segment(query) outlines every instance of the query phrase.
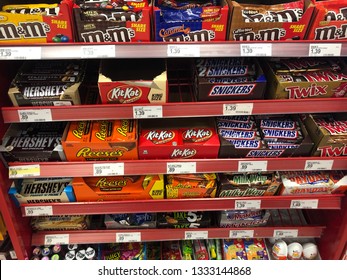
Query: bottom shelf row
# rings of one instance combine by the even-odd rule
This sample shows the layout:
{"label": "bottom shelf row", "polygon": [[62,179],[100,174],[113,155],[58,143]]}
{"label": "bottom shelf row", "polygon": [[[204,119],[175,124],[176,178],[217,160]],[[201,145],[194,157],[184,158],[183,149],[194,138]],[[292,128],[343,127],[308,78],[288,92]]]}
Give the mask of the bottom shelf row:
{"label": "bottom shelf row", "polygon": [[311,260],[320,259],[318,248],[313,239],[273,239],[249,238],[247,239],[218,239],[196,240],[185,240],[146,242],[139,242],[96,244],[78,244],[43,246],[33,247],[31,260],[287,260]]}

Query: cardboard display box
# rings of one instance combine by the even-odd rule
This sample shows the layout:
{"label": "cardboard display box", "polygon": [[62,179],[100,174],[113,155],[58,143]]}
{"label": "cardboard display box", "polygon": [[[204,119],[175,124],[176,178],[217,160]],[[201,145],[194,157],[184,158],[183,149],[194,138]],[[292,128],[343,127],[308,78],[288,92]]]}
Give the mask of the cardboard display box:
{"label": "cardboard display box", "polygon": [[[202,101],[213,101],[236,100],[263,99],[266,86],[266,78],[257,60],[253,59],[245,60],[247,59],[229,58],[210,58],[208,59],[199,59],[195,61],[195,66],[194,73],[196,85],[195,88],[197,100]],[[230,73],[232,69],[244,67],[252,68],[250,71],[246,70],[244,76],[236,74],[228,76],[224,73]],[[212,73],[217,71],[213,71],[209,65],[216,65],[218,72],[219,73]],[[231,65],[219,65],[218,61],[222,64],[229,60]]]}
{"label": "cardboard display box", "polygon": [[[276,72],[271,65],[271,61],[264,61],[262,65],[265,73],[266,73],[268,85],[266,98],[273,99],[290,99],[336,97],[343,97],[346,95],[347,83],[347,67],[342,59],[312,58],[305,58],[303,59],[289,59],[292,66],[296,64],[295,69],[291,70],[286,73],[282,73],[276,74]],[[334,71],[332,68],[326,69],[320,67],[329,67],[327,62],[325,66],[322,64],[326,61],[335,61],[336,63],[342,69]],[[295,78],[290,72],[291,71],[295,72],[296,70],[302,73],[297,73]],[[308,71],[304,71],[302,70],[307,67]],[[312,70],[317,67],[316,71]],[[282,59],[283,61],[287,59]]]}
{"label": "cardboard display box", "polygon": [[6,165],[11,162],[36,162],[59,161],[65,161],[65,155],[61,143],[62,136],[67,122],[39,122],[35,123],[11,123],[2,140],[0,147],[1,157]]}
{"label": "cardboard display box", "polygon": [[112,160],[133,160],[138,159],[137,140],[137,120],[101,120],[99,121],[80,121],[70,122],[67,126],[62,139],[62,145],[68,161],[88,161],[93,160],[97,161]]}
{"label": "cardboard display box", "polygon": [[[151,40],[151,30],[152,4],[146,0],[140,1],[133,0],[135,1],[124,1],[123,7],[112,7],[110,2],[109,8],[101,8],[98,12],[98,8],[94,8],[90,10],[83,8],[84,1],[77,1],[73,9],[74,20],[76,27],[76,40],[80,42],[147,42]],[[94,5],[98,5],[102,1],[100,1]]]}
{"label": "cardboard display box", "polygon": [[187,119],[183,118],[181,119],[169,119],[147,120],[143,120],[140,122],[139,145],[139,159],[172,159],[195,158],[217,158],[220,144],[216,130],[214,118]]}
{"label": "cardboard display box", "polygon": [[[200,12],[202,17],[206,14],[207,17],[211,14],[218,14],[215,19],[202,21],[200,18],[194,20],[184,19],[181,18],[186,18],[186,15],[182,15],[181,17],[173,19],[169,18],[166,13],[165,8],[160,6],[160,3],[164,1],[155,0],[155,3],[153,7],[154,29],[154,41],[169,42],[181,42],[204,41],[224,41],[226,38],[228,25],[229,7],[225,0],[217,1],[221,5],[215,6],[210,6],[202,7]],[[172,9],[176,14],[180,12],[183,14],[188,8],[182,6],[182,10],[178,9]]]}
{"label": "cardboard display box", "polygon": [[[290,148],[285,145],[279,144],[278,147],[270,149],[265,146],[264,147],[252,148],[252,144],[247,148],[238,148],[233,144],[220,135],[219,135],[221,146],[220,144],[219,158],[246,158],[275,157],[289,157],[306,156],[310,156],[313,145],[311,138],[306,129],[305,126],[297,115],[291,115],[290,118],[295,121],[299,124],[302,135],[302,142]],[[260,119],[265,117],[259,116]]]}
{"label": "cardboard display box", "polygon": [[347,7],[347,0],[337,0],[321,1],[311,0],[314,2],[315,8],[308,34],[306,39],[311,40],[347,40]]}
{"label": "cardboard display box", "polygon": [[80,178],[78,177],[73,179],[72,184],[76,197],[76,201],[80,202],[97,201],[106,201],[129,200],[156,199],[164,199],[164,182],[163,175],[149,175],[143,176],[120,176],[100,177]]}
{"label": "cardboard display box", "polygon": [[301,195],[314,194],[312,195],[320,194],[343,193],[347,190],[346,176],[346,172],[333,170],[335,171],[296,171],[280,172],[281,179],[283,184],[281,195]]}
{"label": "cardboard display box", "polygon": [[65,0],[59,1],[49,0],[45,0],[43,4],[32,4],[36,1],[25,0],[19,1],[19,4],[4,0],[0,2],[1,7],[0,16],[0,43],[13,44],[24,44],[47,43],[59,43],[74,42],[73,29],[72,12],[73,0]]}
{"label": "cardboard display box", "polygon": [[148,103],[159,104],[166,103],[168,99],[168,85],[166,63],[165,59],[154,59],[150,60],[144,59],[137,59],[125,60],[103,60],[101,63],[98,83],[99,91],[102,103],[124,104],[133,103]]}
{"label": "cardboard display box", "polygon": [[[283,7],[275,10],[264,12],[270,8],[269,1],[259,1],[265,5],[251,5],[257,8],[251,9],[247,13],[243,11],[242,5],[247,6],[247,4],[242,4],[242,2],[228,0],[231,12],[231,16],[228,40],[235,41],[267,41],[290,40],[304,40],[308,29],[314,9],[314,4],[309,0],[291,0],[277,1],[274,3],[284,3]],[[293,5],[297,6],[303,5],[304,9],[294,8],[292,3],[296,3],[300,5]]]}
{"label": "cardboard display box", "polygon": [[13,181],[8,193],[18,208],[21,204],[42,203],[48,203],[71,202],[76,202],[73,190],[71,184],[72,178],[39,178],[37,179],[22,179]]}
{"label": "cardboard display box", "polygon": [[106,227],[106,228],[110,229],[121,228],[125,229],[138,228],[156,228],[156,218],[157,214],[155,213],[133,213],[131,214],[109,214],[105,215],[104,219],[104,223]]}
{"label": "cardboard display box", "polygon": [[330,157],[339,156],[347,156],[347,121],[346,114],[342,113],[333,113],[331,114],[307,114],[302,116],[307,130],[311,137],[314,143],[314,146],[312,150],[312,156]]}

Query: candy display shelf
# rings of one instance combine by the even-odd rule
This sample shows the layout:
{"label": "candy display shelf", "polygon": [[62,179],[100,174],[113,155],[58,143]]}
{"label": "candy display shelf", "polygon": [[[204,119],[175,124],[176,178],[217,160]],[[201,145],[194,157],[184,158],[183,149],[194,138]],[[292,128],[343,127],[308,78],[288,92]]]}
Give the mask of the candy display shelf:
{"label": "candy display shelf", "polygon": [[[159,110],[162,114],[161,118],[218,116],[232,114],[237,114],[229,109],[228,105],[234,105],[240,108],[249,108],[248,115],[265,115],[269,113],[269,108],[271,108],[271,114],[287,114],[310,113],[343,112],[347,109],[347,98],[314,98],[312,99],[299,99],[235,101],[197,102],[176,102],[159,105],[143,104],[139,105],[147,111],[153,110],[154,114]],[[130,119],[137,118],[134,109],[140,106],[137,104],[99,104],[95,105],[56,106],[34,107],[4,107],[1,109],[5,123],[23,122],[20,116],[24,114],[36,116],[35,121],[60,121],[89,120],[92,115],[94,120],[111,119]]]}
{"label": "candy display shelf", "polygon": [[174,43],[152,42],[130,43],[82,43],[38,45],[23,46],[21,45],[4,45],[1,47],[0,60],[47,59],[69,59],[92,58],[152,58],[175,57],[215,57],[264,56],[306,57],[311,56],[347,56],[347,41],[341,41],[337,42],[331,41],[299,41],[281,42],[234,42],[230,41],[212,42],[188,42]]}
{"label": "candy display shelf", "polygon": [[156,212],[171,212],[179,210],[182,211],[214,211],[228,209],[245,209],[257,206],[257,208],[264,209],[297,209],[301,208],[322,209],[340,209],[341,205],[341,199],[344,195],[336,194],[335,195],[277,196],[253,197],[237,197],[215,198],[187,199],[142,200],[107,201],[97,202],[54,203],[24,204],[21,207],[22,215],[27,217],[43,215],[69,215],[98,214],[121,213]]}

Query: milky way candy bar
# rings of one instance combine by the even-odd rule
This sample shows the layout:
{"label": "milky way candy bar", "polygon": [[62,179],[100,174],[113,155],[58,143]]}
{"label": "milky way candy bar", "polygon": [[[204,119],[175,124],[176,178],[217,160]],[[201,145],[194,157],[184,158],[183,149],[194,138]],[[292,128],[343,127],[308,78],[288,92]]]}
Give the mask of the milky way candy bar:
{"label": "milky way candy bar", "polygon": [[226,129],[221,129],[220,128],[219,133],[223,138],[228,139],[243,139],[247,140],[260,139],[260,134],[256,131],[253,130],[249,131],[238,130]]}
{"label": "milky way candy bar", "polygon": [[198,67],[198,73],[199,77],[227,77],[240,76],[255,75],[256,73],[254,64],[250,64],[248,65],[227,66],[219,67],[205,67],[207,66]]}
{"label": "milky way candy bar", "polygon": [[289,130],[269,129],[262,129],[263,137],[263,139],[273,139],[273,141],[283,141],[295,143],[299,143],[301,142],[303,138],[301,133],[300,130]]}
{"label": "milky way candy bar", "polygon": [[285,120],[267,119],[262,119],[260,122],[260,128],[263,129],[273,129],[290,130],[298,129],[299,125],[296,121],[290,120]]}
{"label": "milky way candy bar", "polygon": [[255,127],[255,123],[253,122],[244,123],[238,122],[220,121],[218,122],[217,123],[217,127],[220,129],[232,129],[243,130],[247,130],[249,131],[254,129]]}
{"label": "milky way candy bar", "polygon": [[254,140],[250,140],[232,139],[225,139],[232,144],[233,144],[236,149],[257,149],[266,148],[266,145],[264,141],[256,139]]}

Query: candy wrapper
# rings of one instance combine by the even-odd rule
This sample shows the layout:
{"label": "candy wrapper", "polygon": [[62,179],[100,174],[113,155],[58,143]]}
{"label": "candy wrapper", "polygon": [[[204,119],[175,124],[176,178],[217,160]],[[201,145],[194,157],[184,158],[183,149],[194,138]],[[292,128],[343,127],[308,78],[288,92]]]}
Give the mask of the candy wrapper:
{"label": "candy wrapper", "polygon": [[130,242],[128,243],[120,243],[106,244],[102,247],[101,252],[101,259],[104,260],[145,260],[146,258],[146,243],[136,242]]}

